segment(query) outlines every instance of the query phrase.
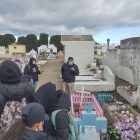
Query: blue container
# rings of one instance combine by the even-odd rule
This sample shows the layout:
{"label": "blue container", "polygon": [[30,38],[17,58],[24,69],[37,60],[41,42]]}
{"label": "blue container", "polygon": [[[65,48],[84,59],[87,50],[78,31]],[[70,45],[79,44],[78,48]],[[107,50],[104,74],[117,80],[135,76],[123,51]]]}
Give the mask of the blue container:
{"label": "blue container", "polygon": [[102,105],[104,104],[106,100],[112,100],[113,98],[112,94],[108,93],[100,93],[102,94],[98,94],[97,97],[98,102]]}

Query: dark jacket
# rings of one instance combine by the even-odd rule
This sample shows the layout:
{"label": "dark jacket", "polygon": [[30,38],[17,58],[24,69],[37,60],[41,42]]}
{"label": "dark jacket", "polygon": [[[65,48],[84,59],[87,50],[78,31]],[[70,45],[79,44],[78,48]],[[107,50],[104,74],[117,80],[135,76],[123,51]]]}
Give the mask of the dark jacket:
{"label": "dark jacket", "polygon": [[[64,111],[58,112],[58,114],[56,116],[56,129],[55,131],[57,139],[62,140],[68,140],[69,136],[69,120],[67,111],[63,110]],[[70,98],[68,94],[67,94],[62,91],[57,91],[58,99],[58,101],[56,107],[55,111],[56,110],[61,109],[59,110],[64,109],[69,110],[71,106]]]}
{"label": "dark jacket", "polygon": [[[69,65],[68,63],[64,63],[61,69],[62,79],[65,80],[63,81],[67,83],[74,82],[75,82],[75,76],[79,75],[79,70],[77,65],[75,64]],[[72,67],[76,70],[74,71],[71,70]]]}
{"label": "dark jacket", "polygon": [[0,82],[0,116],[2,113],[4,108],[7,101],[19,101],[24,97],[26,97],[27,101],[27,102],[31,103],[29,102],[33,102],[35,101],[34,92],[34,88],[29,84],[31,83],[25,82],[20,82],[16,84],[5,84]]}
{"label": "dark jacket", "polygon": [[[38,68],[37,64],[33,64],[33,60],[37,61],[33,58],[31,58],[29,62],[30,63],[26,65],[24,71],[24,75],[26,76],[30,76],[31,79],[33,79],[33,81],[38,81],[38,74],[40,74],[40,72]],[[34,72],[34,68],[35,70],[37,72]]]}
{"label": "dark jacket", "polygon": [[44,133],[42,132],[37,132],[27,129],[25,129],[23,133],[22,138],[21,140],[56,140],[54,137],[48,136]]}
{"label": "dark jacket", "polygon": [[35,94],[36,98],[37,98],[39,103],[43,105],[47,114],[51,114],[54,109],[56,108],[57,100],[57,95],[56,86],[50,82],[49,82],[45,84],[38,88],[38,89]]}
{"label": "dark jacket", "polygon": [[[71,104],[69,95],[64,93],[63,91],[56,91],[56,89],[55,85],[51,83],[48,83],[44,85],[37,90],[36,94],[35,94],[39,101],[44,107],[46,111],[47,114],[51,117],[52,112],[58,109],[66,109],[68,110],[70,108]],[[45,123],[45,130],[48,135],[52,135],[52,136],[56,137],[57,140],[68,140],[69,136],[69,123],[68,116],[66,111],[60,111],[56,116],[56,130],[55,130],[51,120],[46,122]]]}

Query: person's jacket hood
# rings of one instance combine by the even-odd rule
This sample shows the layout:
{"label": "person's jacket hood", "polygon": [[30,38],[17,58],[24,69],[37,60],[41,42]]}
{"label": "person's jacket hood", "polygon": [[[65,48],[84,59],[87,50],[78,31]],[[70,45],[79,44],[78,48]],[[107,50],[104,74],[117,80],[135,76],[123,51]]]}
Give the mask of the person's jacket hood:
{"label": "person's jacket hood", "polygon": [[4,84],[0,82],[0,116],[2,112],[5,105],[7,101],[22,101],[20,100],[24,97],[26,97],[27,101],[27,102],[31,102],[35,101],[34,94],[34,89],[31,84],[30,84],[27,82],[22,82],[15,84]]}
{"label": "person's jacket hood", "polygon": [[57,101],[56,86],[50,82],[48,83],[47,83],[40,87],[35,94],[35,95],[37,98],[39,103],[43,105],[47,114],[51,114],[54,110],[56,107]]}
{"label": "person's jacket hood", "polygon": [[45,133],[41,132],[36,132],[31,130],[25,129],[25,130],[22,136],[22,140],[47,140],[47,135]]}
{"label": "person's jacket hood", "polygon": [[21,73],[19,68],[13,61],[9,60],[6,60],[2,62],[0,66],[0,82],[7,84],[16,84],[20,82],[21,80]]}
{"label": "person's jacket hood", "polygon": [[34,65],[33,62],[33,61],[37,61],[36,60],[35,58],[30,58],[29,63],[30,65]]}
{"label": "person's jacket hood", "polygon": [[69,95],[60,90],[58,91],[57,92],[58,99],[56,109],[65,109],[69,110],[71,106],[71,102],[70,97]]}

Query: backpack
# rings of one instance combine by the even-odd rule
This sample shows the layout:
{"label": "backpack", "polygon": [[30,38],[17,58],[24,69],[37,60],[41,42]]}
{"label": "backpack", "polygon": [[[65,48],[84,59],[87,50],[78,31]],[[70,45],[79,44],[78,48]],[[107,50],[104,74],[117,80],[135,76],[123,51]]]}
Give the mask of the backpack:
{"label": "backpack", "polygon": [[26,106],[26,98],[21,98],[23,99],[19,102],[20,101],[8,101],[5,105],[5,106],[1,115],[0,122],[0,130],[4,132],[7,132],[12,125],[21,118],[22,110],[22,108]]}
{"label": "backpack", "polygon": [[79,134],[78,129],[71,114],[68,110],[64,109],[60,109],[60,110],[53,111],[51,116],[51,120],[53,124],[55,129],[56,129],[56,121],[55,123],[57,113],[61,111],[67,111],[69,122],[69,139],[67,140],[79,140]]}

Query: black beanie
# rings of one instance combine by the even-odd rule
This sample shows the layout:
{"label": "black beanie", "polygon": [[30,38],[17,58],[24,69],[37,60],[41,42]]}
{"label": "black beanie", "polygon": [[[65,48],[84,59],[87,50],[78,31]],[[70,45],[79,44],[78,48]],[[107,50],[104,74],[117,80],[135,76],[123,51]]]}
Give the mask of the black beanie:
{"label": "black beanie", "polygon": [[20,82],[21,80],[21,73],[19,68],[15,63],[10,60],[6,60],[2,62],[0,66],[0,82],[8,84],[15,84]]}

